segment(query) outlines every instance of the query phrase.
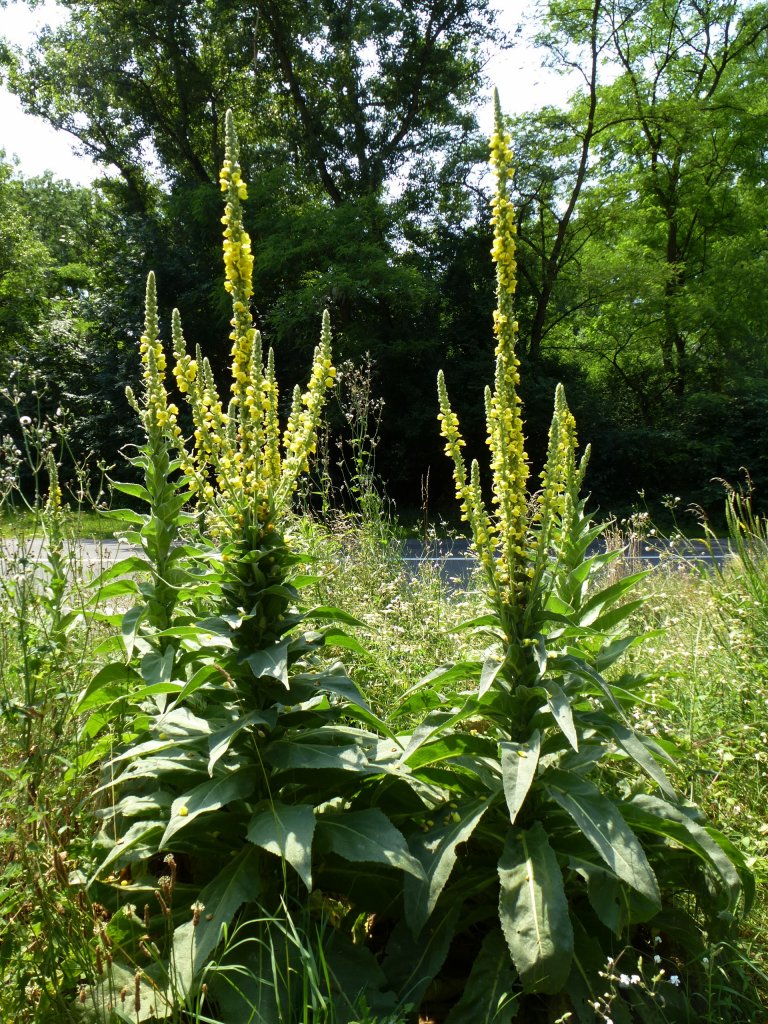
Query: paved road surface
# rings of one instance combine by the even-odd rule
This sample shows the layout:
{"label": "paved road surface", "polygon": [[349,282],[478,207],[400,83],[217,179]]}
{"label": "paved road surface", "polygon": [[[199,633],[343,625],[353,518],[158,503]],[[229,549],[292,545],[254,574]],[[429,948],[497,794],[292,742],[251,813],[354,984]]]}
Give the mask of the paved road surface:
{"label": "paved road surface", "polygon": [[[436,566],[445,579],[466,582],[477,564],[467,539],[430,541],[427,545],[413,538],[402,542],[402,558],[407,569],[415,573],[423,564]],[[655,567],[661,564],[673,565],[708,566],[715,562],[722,564],[729,556],[728,541],[718,539],[708,546],[699,541],[684,541],[671,548],[667,542],[647,540],[641,544],[637,552],[624,558],[636,568]],[[133,550],[129,544],[112,540],[82,540],[79,546],[79,557],[84,568],[94,575]],[[0,572],[5,574],[18,558],[19,552],[11,540],[0,541]],[[42,542],[36,541],[27,546],[21,556],[33,562],[40,557]],[[595,551],[600,550],[599,544],[594,546]]]}

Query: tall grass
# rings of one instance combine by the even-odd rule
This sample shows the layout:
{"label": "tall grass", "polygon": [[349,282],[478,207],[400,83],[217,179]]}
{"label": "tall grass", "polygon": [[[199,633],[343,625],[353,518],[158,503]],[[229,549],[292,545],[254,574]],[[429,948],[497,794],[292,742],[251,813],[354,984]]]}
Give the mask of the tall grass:
{"label": "tall grass", "polygon": [[[76,772],[83,741],[71,705],[97,655],[99,631],[86,617],[70,622],[63,633],[50,602],[56,587],[50,562],[18,548],[16,562],[7,552],[0,596],[0,770],[2,777],[0,852],[0,967],[4,982],[0,990],[0,1019],[47,1024],[74,1019],[79,992],[92,982],[97,968],[100,907],[91,906],[74,883],[93,861],[92,840],[97,828],[90,795],[96,778]],[[741,942],[718,945],[705,952],[707,987],[703,1020],[729,1022],[761,1019],[768,1006],[768,903],[764,897],[766,829],[764,812],[768,772],[768,669],[763,658],[765,608],[758,604],[748,572],[768,573],[768,563],[761,560],[747,568],[737,560],[716,574],[672,567],[654,571],[646,581],[646,604],[637,614],[640,629],[665,631],[636,655],[635,667],[649,674],[640,725],[661,741],[674,741],[683,752],[679,779],[685,790],[747,855],[758,879],[757,906],[742,928]],[[420,673],[457,651],[451,629],[477,602],[477,596],[445,581],[435,566],[416,576],[404,572],[395,547],[374,542],[363,521],[336,516],[329,525],[307,520],[296,522],[297,537],[327,569],[317,599],[341,604],[366,624],[357,634],[362,651],[349,651],[353,674],[384,713]],[[83,606],[82,567],[67,568],[63,607]],[[216,970],[234,971],[224,957]],[[232,941],[245,940],[245,932],[237,932]],[[202,1005],[198,1019],[209,1020]]]}

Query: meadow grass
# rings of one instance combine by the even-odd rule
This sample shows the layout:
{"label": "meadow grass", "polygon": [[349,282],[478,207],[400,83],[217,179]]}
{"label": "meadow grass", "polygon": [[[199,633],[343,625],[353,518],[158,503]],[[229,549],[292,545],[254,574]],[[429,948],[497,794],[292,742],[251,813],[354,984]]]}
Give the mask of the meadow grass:
{"label": "meadow grass", "polygon": [[[98,645],[104,636],[89,618],[69,619],[66,610],[83,602],[82,581],[68,578],[65,601],[54,608],[49,576],[32,587],[26,563],[6,575],[0,593],[0,919],[0,1018],[48,1024],[74,1019],[79,990],[94,971],[100,912],[69,883],[87,873],[94,861],[96,774],[77,770],[87,741],[72,710],[75,697],[99,660]],[[645,583],[645,605],[636,614],[638,631],[654,634],[633,652],[633,668],[648,673],[647,689],[636,726],[676,748],[677,784],[745,852],[757,877],[759,899],[741,929],[741,940],[708,949],[707,1021],[761,1020],[768,1009],[768,902],[765,897],[766,791],[768,784],[768,669],[763,615],[738,563],[713,574],[670,564],[651,573]],[[385,719],[407,689],[437,665],[473,656],[471,635],[455,631],[460,622],[484,610],[479,590],[445,578],[438,565],[428,565],[415,575],[403,569],[396,537],[353,517],[336,516],[324,524],[304,516],[295,525],[296,544],[314,558],[318,581],[308,593],[310,603],[338,605],[365,624],[353,632],[362,649],[340,651],[351,675]]]}
{"label": "meadow grass", "polygon": [[[115,538],[116,524],[97,511],[91,510],[73,510],[63,512],[67,536],[85,540],[109,540]],[[40,535],[40,515],[32,510],[12,510],[7,508],[0,511],[0,538],[23,538]]]}

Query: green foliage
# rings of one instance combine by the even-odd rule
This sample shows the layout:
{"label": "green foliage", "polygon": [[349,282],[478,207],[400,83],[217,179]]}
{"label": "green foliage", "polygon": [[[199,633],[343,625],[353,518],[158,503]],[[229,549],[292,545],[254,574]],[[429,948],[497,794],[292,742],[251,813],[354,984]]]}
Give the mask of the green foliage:
{"label": "green foliage", "polygon": [[[485,395],[494,503],[491,511],[484,505],[477,462],[466,473],[457,419],[449,404],[444,379],[439,380],[442,428],[454,464],[458,496],[487,580],[488,612],[466,624],[489,642],[484,659],[435,671],[403,698],[403,710],[414,697],[430,712],[412,735],[402,758],[415,771],[452,769],[453,808],[411,844],[424,867],[428,883],[406,878],[406,917],[417,936],[435,910],[462,918],[464,931],[501,927],[518,980],[506,996],[520,998],[527,1011],[569,1009],[581,1020],[593,1020],[603,985],[600,973],[627,945],[652,962],[652,934],[673,933],[677,955],[687,958],[701,952],[702,930],[714,936],[754,901],[754,882],[740,851],[710,827],[696,807],[677,796],[664,768],[675,763],[669,751],[636,732],[630,719],[644,679],[617,669],[617,662],[641,639],[625,626],[640,604],[631,593],[645,573],[601,583],[616,553],[591,554],[590,547],[603,530],[590,522],[579,494],[587,459],[577,460],[574,423],[559,387],[540,492],[528,496],[515,349],[514,292],[515,252],[509,213],[509,139],[502,133],[499,112],[492,147],[499,179],[494,211],[497,289],[495,390]],[[631,993],[610,1008],[616,1020],[642,1010]],[[454,874],[458,844],[466,844],[460,873]],[[489,877],[489,865],[498,869],[498,888]],[[676,995],[671,988],[664,996],[673,1004]]]}
{"label": "green foliage", "polygon": [[[114,908],[110,884],[132,899],[152,894],[161,907],[157,922],[146,921],[145,935],[115,933],[110,920],[113,961],[87,997],[94,1013],[101,1013],[127,978],[136,976],[136,1019],[178,1015],[202,999],[204,969],[231,925],[243,932],[237,944],[238,965],[258,981],[256,991],[227,987],[227,970],[207,974],[208,997],[229,1020],[246,1012],[252,998],[280,1016],[281,980],[270,989],[262,973],[262,952],[273,939],[244,923],[258,911],[274,915],[283,907],[288,923],[307,890],[316,895],[323,910],[327,891],[340,901],[349,924],[335,937],[343,970],[348,931],[368,908],[365,895],[353,895],[375,864],[395,892],[400,874],[424,874],[397,825],[405,809],[382,798],[381,779],[400,777],[379,750],[390,730],[378,720],[341,666],[320,657],[325,647],[353,645],[338,624],[357,620],[330,606],[298,611],[301,558],[290,551],[282,536],[291,495],[313,449],[323,388],[332,383],[327,322],[306,394],[295,393],[281,452],[272,354],[263,366],[259,338],[249,321],[250,245],[238,215],[244,194],[233,127],[228,122],[228,150],[221,183],[227,199],[224,242],[227,289],[233,298],[232,401],[224,414],[206,360],[191,361],[182,344],[178,316],[174,320],[175,374],[192,407],[195,435],[189,451],[164,387],[165,356],[159,339],[154,279],[148,281],[145,327],[141,342],[144,377],[143,395],[130,397],[142,420],[147,441],[133,461],[142,472],[143,484],[118,484],[115,488],[150,506],[148,514],[124,511],[111,514],[133,528],[126,535],[142,552],[110,568],[97,581],[103,596],[130,595],[135,603],[121,618],[122,661],[110,661],[82,692],[79,707],[91,715],[85,733],[97,739],[94,753],[113,745],[102,788],[110,794],[102,840],[107,849],[90,884]],[[216,548],[199,531],[200,517],[208,510],[218,543]],[[152,866],[163,858],[171,873],[155,882]],[[356,1014],[357,1000],[348,998],[339,1020]],[[152,964],[143,969],[140,951],[151,942]],[[185,919],[178,902],[181,892],[193,913]],[[198,514],[183,510],[197,494]],[[381,1008],[393,1009],[397,1000],[390,992]],[[311,929],[301,942],[315,942]]]}
{"label": "green foliage", "polygon": [[4,462],[3,495],[5,506],[27,509],[25,529],[0,539],[0,839],[0,971],[5,982],[0,993],[0,1017],[23,1021],[72,1021],[80,985],[93,964],[87,939],[94,925],[94,913],[83,893],[77,863],[89,857],[93,815],[90,801],[93,779],[75,769],[81,753],[74,709],[78,693],[90,671],[97,632],[93,615],[83,611],[87,597],[81,578],[82,566],[76,538],[61,510],[58,474],[50,432],[43,427],[23,429],[23,442],[39,503],[28,510],[15,459]]}

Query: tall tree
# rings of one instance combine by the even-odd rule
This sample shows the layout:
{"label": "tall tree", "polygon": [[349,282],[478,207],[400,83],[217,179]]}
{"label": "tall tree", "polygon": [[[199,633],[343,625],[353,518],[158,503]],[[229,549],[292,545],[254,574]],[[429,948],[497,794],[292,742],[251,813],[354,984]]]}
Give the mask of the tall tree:
{"label": "tall tree", "polygon": [[449,240],[461,247],[456,225],[473,214],[471,202],[460,194],[469,168],[485,155],[478,145],[473,109],[488,48],[497,37],[491,0],[320,0],[302,4],[279,0],[256,0],[245,8],[232,0],[60,0],[71,16],[59,30],[43,32],[27,53],[11,52],[5,58],[5,78],[27,108],[72,133],[93,157],[119,168],[125,221],[142,217],[147,264],[156,267],[160,297],[172,295],[215,365],[225,361],[228,314],[211,283],[218,273],[219,223],[217,175],[222,155],[222,124],[227,106],[236,111],[252,199],[248,216],[256,254],[255,295],[260,317],[289,380],[305,362],[306,349],[314,344],[321,308],[329,306],[342,355],[372,351],[387,387],[393,439],[402,432],[406,463],[416,457],[413,439],[434,410],[433,380],[440,357],[441,283],[428,255],[450,263]]}

